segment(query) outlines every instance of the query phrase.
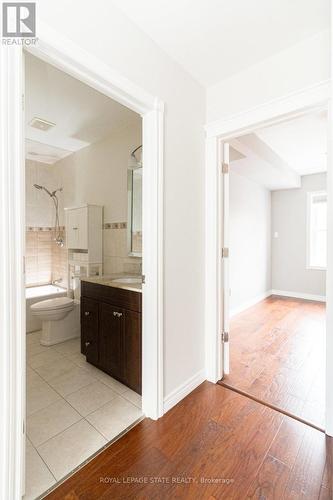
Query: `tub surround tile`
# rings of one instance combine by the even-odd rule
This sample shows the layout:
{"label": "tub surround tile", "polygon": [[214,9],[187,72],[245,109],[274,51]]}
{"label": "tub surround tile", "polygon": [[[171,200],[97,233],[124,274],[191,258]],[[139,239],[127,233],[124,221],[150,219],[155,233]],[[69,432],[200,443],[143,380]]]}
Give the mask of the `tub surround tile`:
{"label": "tub surround tile", "polygon": [[62,399],[60,399],[42,410],[32,415],[27,418],[27,435],[34,446],[37,447],[66,429],[81,419],[81,415],[70,405]]}
{"label": "tub surround tile", "polygon": [[85,420],[81,420],[64,431],[51,439],[37,448],[38,452],[41,456],[54,476],[59,480],[69,473],[107,443],[107,441],[96,429]]}

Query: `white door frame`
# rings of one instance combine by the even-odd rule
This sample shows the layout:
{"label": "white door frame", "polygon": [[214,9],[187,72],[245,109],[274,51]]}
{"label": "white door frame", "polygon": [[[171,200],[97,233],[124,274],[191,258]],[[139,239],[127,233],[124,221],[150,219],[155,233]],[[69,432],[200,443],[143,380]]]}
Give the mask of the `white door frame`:
{"label": "white door frame", "polygon": [[331,164],[333,156],[331,99],[331,81],[327,81],[238,114],[211,123],[206,126],[206,148],[205,191],[206,202],[205,211],[206,235],[205,257],[206,267],[205,300],[205,333],[206,355],[206,376],[208,380],[214,383],[221,379],[223,371],[223,362],[220,349],[222,317],[221,305],[221,237],[219,233],[219,229],[221,222],[221,144],[233,137],[254,131],[259,128],[267,126],[302,115],[311,111],[327,106],[329,110],[328,157],[327,187],[328,199],[328,257],[326,279],[327,296],[326,327],[326,433],[332,436],[333,432],[333,316],[333,171]]}
{"label": "white door frame", "polygon": [[[0,327],[2,343],[0,351],[0,395],[1,401],[0,424],[1,431],[0,468],[0,498],[18,500],[24,491],[24,472],[25,380],[25,294],[24,265],[25,243],[25,190],[23,89],[24,85],[22,47],[2,46],[0,50],[0,81],[1,85],[0,104],[0,150],[1,154],[0,177],[1,202],[0,211]],[[142,404],[144,415],[157,420],[163,413],[163,186],[163,150],[164,106],[162,101],[146,92],[117,73],[104,63],[37,19],[39,41],[37,46],[27,48],[31,53],[92,87],[141,115],[143,120],[143,160],[145,172],[143,179],[143,272],[146,278],[143,294],[143,317],[142,354],[143,358],[142,391]]]}

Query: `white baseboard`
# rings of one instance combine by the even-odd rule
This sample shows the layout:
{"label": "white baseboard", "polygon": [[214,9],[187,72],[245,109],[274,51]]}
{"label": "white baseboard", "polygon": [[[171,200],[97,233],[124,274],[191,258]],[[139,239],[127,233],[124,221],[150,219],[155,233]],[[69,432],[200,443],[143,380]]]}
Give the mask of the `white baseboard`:
{"label": "white baseboard", "polygon": [[272,290],[268,290],[263,293],[258,295],[247,301],[236,307],[231,309],[230,312],[230,317],[231,317],[245,310],[263,300],[268,297],[272,295]]}
{"label": "white baseboard", "polygon": [[297,298],[308,300],[323,302],[326,302],[326,296],[311,294],[295,292],[288,291],[274,290],[274,288],[271,292],[272,295],[282,296],[286,297]]}
{"label": "white baseboard", "polygon": [[164,414],[168,411],[189,394],[198,386],[204,381],[206,380],[205,373],[205,369],[201,370],[186,381],[164,398]]}

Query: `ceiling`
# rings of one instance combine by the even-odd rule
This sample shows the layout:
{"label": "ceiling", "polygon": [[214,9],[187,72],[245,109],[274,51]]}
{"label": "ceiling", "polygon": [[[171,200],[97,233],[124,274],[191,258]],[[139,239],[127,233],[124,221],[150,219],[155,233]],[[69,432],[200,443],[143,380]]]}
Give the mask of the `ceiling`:
{"label": "ceiling", "polygon": [[[103,139],[128,124],[140,119],[137,114],[74,78],[26,52],[25,57],[26,61],[25,76],[26,76],[25,101],[26,149],[26,158],[51,164],[93,143]],[[42,130],[31,126],[31,122],[36,117],[54,124],[49,130]]]}
{"label": "ceiling", "polygon": [[325,29],[329,29],[330,17],[330,0],[180,0],[112,0],[115,5],[147,34],[170,56],[182,66],[197,80],[204,86],[212,85],[264,59]]}
{"label": "ceiling", "polygon": [[232,152],[230,158],[232,171],[262,185],[271,190],[294,188],[300,187],[300,176],[324,172],[327,170],[327,133],[328,119],[326,110],[322,110],[309,114],[303,115],[297,118],[264,128],[252,133],[244,135],[230,141]]}

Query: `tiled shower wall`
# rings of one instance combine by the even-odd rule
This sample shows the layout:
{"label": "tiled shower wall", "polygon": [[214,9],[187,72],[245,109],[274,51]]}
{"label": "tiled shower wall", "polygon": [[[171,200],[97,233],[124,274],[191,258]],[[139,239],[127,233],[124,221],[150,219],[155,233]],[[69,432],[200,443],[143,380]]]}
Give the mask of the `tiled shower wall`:
{"label": "tiled shower wall", "polygon": [[[54,240],[54,229],[51,227],[27,227],[26,232],[26,285],[29,286],[48,284],[55,280],[59,280],[59,286],[67,287],[67,255],[66,248],[57,246]],[[62,236],[65,237],[65,231],[62,227]]]}

